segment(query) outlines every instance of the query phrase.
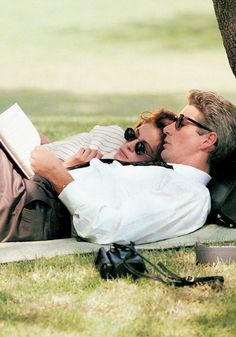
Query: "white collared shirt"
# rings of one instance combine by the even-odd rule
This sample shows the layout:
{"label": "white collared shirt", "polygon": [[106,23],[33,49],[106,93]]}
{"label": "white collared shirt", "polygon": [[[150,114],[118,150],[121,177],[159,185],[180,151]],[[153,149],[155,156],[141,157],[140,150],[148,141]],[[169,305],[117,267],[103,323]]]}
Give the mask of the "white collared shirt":
{"label": "white collared shirt", "polygon": [[58,197],[64,203],[72,215],[73,223],[78,235],[92,242],[103,244],[115,242],[126,242],[133,241],[137,243],[146,243],[174,237],[192,232],[201,227],[205,222],[210,209],[210,195],[206,185],[210,181],[210,176],[204,172],[190,166],[174,164],[174,170],[156,166],[123,166],[116,161],[109,165],[103,163],[97,159],[93,159],[88,167],[70,171],[74,181],[67,185]]}

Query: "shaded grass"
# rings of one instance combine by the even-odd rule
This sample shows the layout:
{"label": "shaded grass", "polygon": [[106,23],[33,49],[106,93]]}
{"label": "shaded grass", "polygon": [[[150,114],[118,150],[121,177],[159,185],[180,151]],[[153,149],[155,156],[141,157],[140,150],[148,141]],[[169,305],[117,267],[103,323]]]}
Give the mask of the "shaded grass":
{"label": "shaded grass", "polygon": [[114,123],[126,127],[134,123],[142,111],[151,110],[159,106],[167,106],[173,109],[178,106],[182,105],[181,100],[182,96],[177,94],[173,95],[168,94],[158,95],[151,94],[123,95],[114,94],[80,95],[71,94],[67,92],[50,92],[35,90],[17,90],[13,91],[0,91],[0,110],[4,110],[16,101],[29,116],[40,131],[48,136],[52,139],[59,139],[75,133],[91,129],[95,124],[108,125]]}
{"label": "shaded grass", "polygon": [[[182,92],[154,94],[129,94],[125,95],[119,94],[83,94],[77,95],[63,91],[52,91],[50,92],[30,89],[26,90],[4,90],[0,91],[0,111],[3,111],[16,101],[28,115],[39,130],[53,140],[61,139],[70,135],[83,131],[88,131],[96,124],[105,125],[114,124],[118,124],[124,128],[134,124],[141,112],[148,110],[152,110],[160,106],[169,108],[178,113],[185,104],[186,100]],[[236,96],[235,92],[222,92],[224,96],[232,101],[236,101]]]}

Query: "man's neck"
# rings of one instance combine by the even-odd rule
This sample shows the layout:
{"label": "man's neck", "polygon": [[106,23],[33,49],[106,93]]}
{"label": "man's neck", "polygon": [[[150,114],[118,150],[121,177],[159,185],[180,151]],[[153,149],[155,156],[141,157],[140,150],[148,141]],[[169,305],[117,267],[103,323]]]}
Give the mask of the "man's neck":
{"label": "man's neck", "polygon": [[210,168],[208,162],[204,160],[205,161],[201,160],[197,159],[199,158],[189,158],[184,161],[179,164],[181,164],[191,166],[196,168],[204,172],[209,174],[210,170]]}

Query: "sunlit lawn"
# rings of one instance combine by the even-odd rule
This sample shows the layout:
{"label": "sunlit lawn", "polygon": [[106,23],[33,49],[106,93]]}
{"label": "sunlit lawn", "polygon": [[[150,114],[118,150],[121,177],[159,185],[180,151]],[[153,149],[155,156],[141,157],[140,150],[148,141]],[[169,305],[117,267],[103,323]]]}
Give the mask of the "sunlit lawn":
{"label": "sunlit lawn", "polygon": [[[165,106],[177,111],[185,104],[185,92],[193,87],[214,90],[236,102],[235,80],[229,67],[216,22],[211,1],[198,1],[122,0],[118,2],[107,0],[36,1],[32,0],[8,1],[0,0],[1,11],[0,28],[0,68],[0,111],[4,110],[14,102],[18,102],[40,131],[55,140],[81,131],[88,130],[95,124],[118,124],[124,127],[133,124],[140,112],[160,106]],[[160,259],[175,271],[183,275],[225,275],[225,286],[221,291],[207,286],[177,289],[146,280],[133,281],[129,280],[102,281],[93,265],[94,254],[70,256],[1,265],[0,272],[0,337],[26,336],[143,337],[194,337],[199,336],[210,337],[235,337],[236,291],[235,263],[228,265],[221,263],[211,266],[196,265],[194,248],[161,252],[144,252],[154,262]]]}
{"label": "sunlit lawn", "polygon": [[144,253],[154,262],[160,259],[166,263],[169,267],[183,275],[206,275],[219,274],[225,276],[225,287],[221,290],[213,289],[208,286],[200,286],[193,288],[177,288],[168,287],[153,281],[139,280],[135,282],[129,279],[122,279],[111,281],[103,281],[93,266],[94,254],[54,258],[49,260],[41,259],[29,262],[20,262],[1,266],[0,277],[0,318],[1,336],[7,337],[12,336],[99,336],[103,337],[116,336],[156,336],[160,337],[165,336],[227,336],[234,337],[236,332],[235,321],[235,297],[236,293],[235,282],[235,264],[227,265],[220,263],[215,266],[195,266],[195,254],[189,249],[177,251],[170,251],[159,253]]}

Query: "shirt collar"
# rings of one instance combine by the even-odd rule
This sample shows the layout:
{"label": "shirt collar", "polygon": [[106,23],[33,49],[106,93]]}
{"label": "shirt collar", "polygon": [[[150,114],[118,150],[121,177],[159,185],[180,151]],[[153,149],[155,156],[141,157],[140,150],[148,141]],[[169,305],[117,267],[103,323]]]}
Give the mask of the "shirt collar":
{"label": "shirt collar", "polygon": [[186,165],[180,164],[171,164],[176,172],[178,172],[206,186],[211,179],[211,176],[207,173],[194,167]]}

